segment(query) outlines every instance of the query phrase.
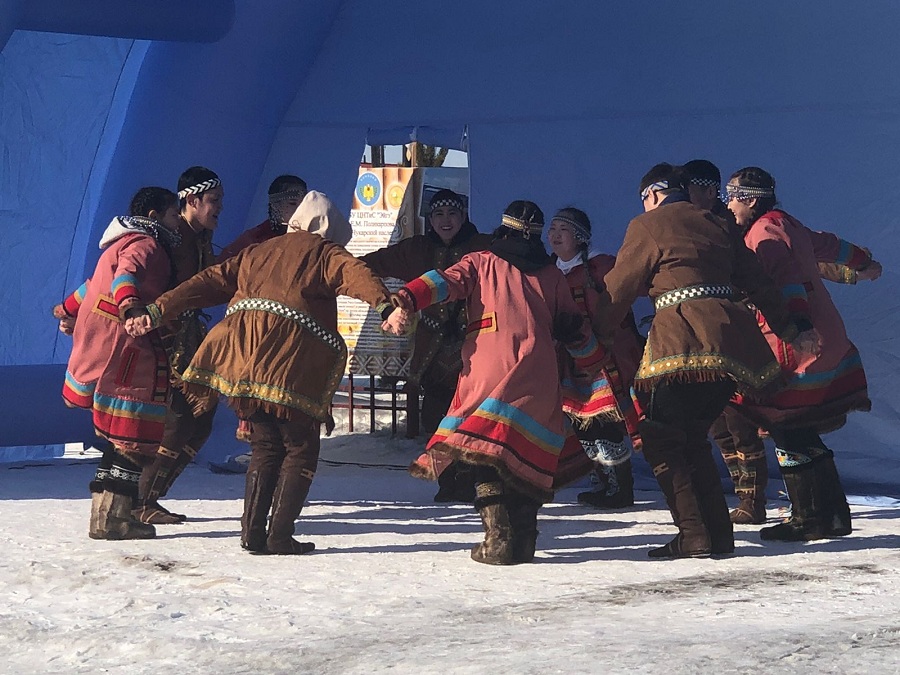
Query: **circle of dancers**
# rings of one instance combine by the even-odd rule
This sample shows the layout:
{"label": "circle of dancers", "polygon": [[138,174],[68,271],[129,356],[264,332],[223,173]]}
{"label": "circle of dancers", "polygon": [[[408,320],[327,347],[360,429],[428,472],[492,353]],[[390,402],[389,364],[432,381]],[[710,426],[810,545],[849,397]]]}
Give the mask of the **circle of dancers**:
{"label": "circle of dancers", "polygon": [[[347,366],[347,347],[338,331],[336,298],[343,295],[365,302],[380,316],[384,332],[413,336],[409,383],[422,392],[421,423],[430,440],[408,470],[415,476],[439,482],[435,502],[473,502],[484,526],[484,540],[470,551],[473,561],[500,566],[532,562],[539,543],[538,513],[559,488],[590,475],[592,488],[577,495],[578,502],[597,510],[634,507],[632,464],[637,453],[648,463],[665,497],[677,534],[647,554],[654,559],[727,556],[735,553],[734,524],[765,524],[767,473],[765,438],[771,438],[791,504],[790,517],[760,529],[761,540],[808,541],[850,535],[851,515],[831,450],[821,436],[844,425],[848,412],[870,409],[863,363],[824,284],[875,281],[883,270],[869,250],[827,232],[814,231],[779,206],[774,176],[756,166],[735,171],[723,186],[719,168],[707,160],[655,165],[640,179],[635,196],[644,211],[630,222],[616,255],[593,249],[591,218],[574,204],[548,218],[533,201],[515,200],[498,216],[492,234],[480,233],[467,217],[465,198],[448,189],[439,190],[429,201],[426,231],[359,258],[347,252],[352,226],[331,201],[296,175],[278,176],[268,188],[268,217],[214,256],[211,239],[223,207],[224,187],[216,172],[193,166],[179,176],[176,193],[158,186],[139,189],[124,216],[114,217],[100,239],[101,255],[91,278],[52,310],[61,331],[73,337],[63,391],[66,405],[90,410],[103,451],[91,488],[90,538],[116,540],[153,538],[157,527],[187,520],[159,503],[208,438],[220,397],[225,397],[240,419],[238,435],[251,443],[239,544],[252,554],[305,555],[316,545],[295,538],[295,528],[316,472],[322,427],[332,432],[331,401]],[[729,512],[709,437],[722,453],[740,502]],[[646,339],[638,330],[631,305],[644,296],[656,309]],[[225,318],[210,328],[204,309],[226,305]],[[394,294],[381,281],[389,276],[405,284]]]}

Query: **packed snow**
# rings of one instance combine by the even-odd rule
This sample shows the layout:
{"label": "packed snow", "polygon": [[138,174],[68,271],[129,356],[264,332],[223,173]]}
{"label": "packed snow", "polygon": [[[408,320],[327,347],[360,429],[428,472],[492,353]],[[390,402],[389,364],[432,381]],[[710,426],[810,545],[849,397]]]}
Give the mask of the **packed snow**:
{"label": "packed snow", "polygon": [[[418,453],[421,442],[380,433],[345,434],[323,439],[321,466],[297,527],[298,539],[315,541],[318,550],[307,556],[254,556],[238,546],[244,477],[190,466],[163,503],[191,517],[184,525],[158,526],[156,540],[113,542],[88,539],[89,483],[96,460],[58,460],[38,465],[0,468],[0,537],[5,543],[0,554],[0,673],[190,672],[227,673],[597,673],[672,672],[900,673],[900,511],[895,507],[853,506],[855,532],[848,538],[802,544],[760,542],[756,526],[737,526],[738,553],[725,559],[650,561],[646,550],[667,541],[675,532],[659,491],[641,490],[635,508],[604,513],[577,505],[575,495],[587,485],[567,487],[539,515],[539,552],[534,564],[496,568],[471,562],[468,550],[482,538],[479,518],[470,505],[432,503],[436,485],[410,478],[402,468]],[[768,516],[774,521],[782,504],[772,499]]]}

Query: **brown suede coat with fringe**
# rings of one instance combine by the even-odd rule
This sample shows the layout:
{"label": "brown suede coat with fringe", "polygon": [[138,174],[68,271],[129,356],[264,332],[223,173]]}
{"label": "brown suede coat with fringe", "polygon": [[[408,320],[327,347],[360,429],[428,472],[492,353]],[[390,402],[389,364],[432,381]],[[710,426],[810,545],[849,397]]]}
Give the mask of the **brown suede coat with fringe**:
{"label": "brown suede coat with fringe", "polygon": [[[782,294],[766,274],[755,256],[744,244],[734,225],[686,201],[670,200],[653,210],[636,217],[629,224],[614,267],[605,277],[606,289],[601,295],[595,311],[595,324],[606,328],[602,339],[609,340],[637,297],[647,288],[653,301],[665,292],[701,284],[718,285],[729,284],[761,310],[778,334],[789,340],[797,335],[797,328],[790,319]],[[780,368],[749,309],[742,303],[723,298],[704,297],[657,310],[635,379],[635,389],[650,391],[657,382],[671,380],[694,382],[733,379],[741,391],[759,391],[780,383]]]}
{"label": "brown suede coat with fringe", "polygon": [[240,417],[246,419],[259,409],[285,419],[292,419],[297,411],[330,424],[330,402],[343,375],[347,357],[346,345],[337,330],[337,295],[348,295],[376,307],[390,302],[389,292],[364,264],[348,253],[343,247],[300,230],[248,248],[223,263],[210,267],[163,295],[156,302],[163,323],[186,310],[230,303],[225,318],[211,330],[182,376],[197,414],[213,408],[220,393],[226,396]]}

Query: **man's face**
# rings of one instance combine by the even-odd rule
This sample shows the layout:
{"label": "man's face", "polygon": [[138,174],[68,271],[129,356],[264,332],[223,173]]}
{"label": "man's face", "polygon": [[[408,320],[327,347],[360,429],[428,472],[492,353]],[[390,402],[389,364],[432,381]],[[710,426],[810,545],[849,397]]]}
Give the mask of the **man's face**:
{"label": "man's face", "polygon": [[459,232],[464,222],[463,213],[458,208],[451,206],[439,206],[432,211],[430,215],[431,226],[445,244],[449,244],[457,233]]}
{"label": "man's face", "polygon": [[718,191],[716,186],[701,186],[690,183],[688,187],[689,198],[692,204],[706,210],[712,210],[718,197]]}
{"label": "man's face", "polygon": [[224,191],[222,185],[210,190],[206,191],[198,195],[190,195],[187,199],[187,219],[194,225],[207,230],[214,231],[218,224],[218,218],[222,210]]}

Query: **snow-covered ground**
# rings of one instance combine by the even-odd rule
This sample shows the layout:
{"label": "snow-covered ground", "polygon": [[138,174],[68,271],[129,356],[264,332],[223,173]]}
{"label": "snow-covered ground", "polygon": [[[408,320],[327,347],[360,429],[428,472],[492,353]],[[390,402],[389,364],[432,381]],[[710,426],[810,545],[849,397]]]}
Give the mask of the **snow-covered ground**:
{"label": "snow-covered ground", "polygon": [[298,535],[317,544],[316,553],[295,557],[251,556],[238,547],[244,476],[215,474],[193,465],[178,482],[166,504],[192,518],[182,526],[160,526],[155,541],[97,542],[86,537],[93,461],[59,461],[22,468],[0,467],[0,672],[7,673],[372,673],[644,673],[900,673],[900,509],[854,506],[854,535],[843,539],[802,544],[760,543],[754,526],[739,527],[737,556],[719,560],[649,561],[645,551],[668,540],[674,532],[659,492],[641,491],[635,509],[601,513],[575,505],[576,486],[564,490],[540,513],[539,555],[535,564],[501,568],[471,562],[468,551],[481,537],[480,521],[470,506],[433,504],[435,485],[415,480],[399,469],[416,455],[418,444],[381,433],[337,436],[323,441],[322,464],[297,527]]}

